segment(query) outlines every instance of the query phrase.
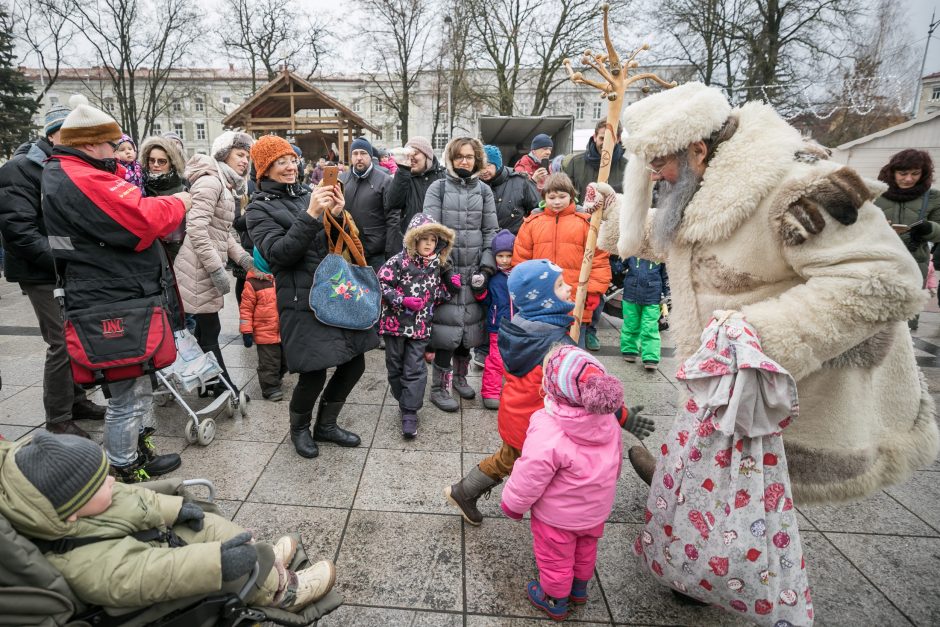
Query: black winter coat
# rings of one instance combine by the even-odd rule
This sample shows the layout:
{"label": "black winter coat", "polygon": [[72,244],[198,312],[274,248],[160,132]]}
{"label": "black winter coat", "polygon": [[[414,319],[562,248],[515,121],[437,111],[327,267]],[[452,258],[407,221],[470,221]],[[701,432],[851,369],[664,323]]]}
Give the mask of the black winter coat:
{"label": "black winter coat", "polygon": [[8,281],[33,284],[54,284],[56,280],[53,255],[48,242],[41,204],[41,183],[44,161],[52,152],[52,146],[44,137],[35,142],[25,144],[16,151],[13,158],[0,168],[0,233],[5,251],[4,260],[4,270]]}
{"label": "black winter coat", "polygon": [[340,179],[344,186],[345,208],[350,214],[359,230],[359,237],[364,249],[366,257],[381,255],[389,257],[401,251],[400,245],[390,251],[387,246],[387,237],[390,233],[393,238],[398,225],[397,218],[389,208],[386,197],[388,190],[391,186],[392,178],[385,170],[373,166],[367,177],[361,178],[354,175],[351,170],[344,172]]}
{"label": "black winter coat", "polygon": [[538,207],[541,199],[534,185],[529,177],[523,173],[513,171],[504,166],[500,172],[487,183],[492,189],[496,206],[497,217],[500,229],[506,229],[517,235],[524,220],[532,211]]}
{"label": "black winter coat", "polygon": [[245,213],[251,238],[274,273],[282,344],[288,368],[292,372],[310,372],[340,365],[378,346],[377,330],[356,331],[324,325],[318,321],[308,305],[309,294],[317,267],[329,252],[327,240],[322,221],[310,217],[306,212],[310,198],[310,190],[306,186],[281,184],[263,180],[259,190],[254,193]]}
{"label": "black winter coat", "polygon": [[402,249],[403,243],[403,236],[414,215],[423,212],[425,197],[428,189],[433,182],[444,177],[446,170],[435,157],[429,169],[423,173],[414,176],[408,168],[399,166],[392,180],[387,199],[389,209],[397,226],[390,234],[387,249],[396,253]]}

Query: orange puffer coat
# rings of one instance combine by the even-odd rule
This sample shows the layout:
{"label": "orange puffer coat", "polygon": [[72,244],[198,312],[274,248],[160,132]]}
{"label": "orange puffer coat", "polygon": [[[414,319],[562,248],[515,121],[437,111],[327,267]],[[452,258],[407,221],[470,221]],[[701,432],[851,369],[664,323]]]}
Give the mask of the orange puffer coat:
{"label": "orange puffer coat", "polygon": [[[591,215],[577,211],[573,202],[559,213],[545,209],[526,218],[515,240],[512,262],[513,266],[532,259],[547,259],[562,268],[565,282],[571,286],[574,299],[590,226]],[[596,249],[588,285],[588,298],[581,322],[589,322],[602,294],[608,289],[611,279],[611,271],[608,252]]]}
{"label": "orange puffer coat", "polygon": [[274,282],[270,275],[264,275],[253,270],[248,273],[240,306],[240,322],[239,329],[240,333],[252,333],[255,344],[277,344],[281,342],[279,327],[279,321]]}

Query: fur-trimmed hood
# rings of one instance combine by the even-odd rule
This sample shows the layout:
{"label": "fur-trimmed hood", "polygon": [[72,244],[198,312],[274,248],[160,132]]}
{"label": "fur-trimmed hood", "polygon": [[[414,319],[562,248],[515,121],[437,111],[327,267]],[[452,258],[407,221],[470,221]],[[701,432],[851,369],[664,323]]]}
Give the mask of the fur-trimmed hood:
{"label": "fur-trimmed hood", "polygon": [[[486,158],[482,142],[475,138],[469,138],[476,156],[475,167],[469,181],[476,181],[483,169],[486,163]],[[458,139],[466,139],[464,138],[454,138],[448,142],[443,152],[442,156],[446,170],[448,176],[458,181],[464,181],[456,173],[452,162],[449,155],[452,144]]]}
{"label": "fur-trimmed hood", "polygon": [[172,139],[168,139],[160,136],[152,136],[145,139],[142,143],[140,147],[139,161],[143,169],[147,170],[149,155],[153,148],[158,148],[162,150],[167,154],[171,167],[179,176],[183,176],[185,168],[185,159]]}
{"label": "fur-trimmed hood", "polygon": [[438,242],[436,250],[442,266],[447,262],[456,238],[456,233],[451,229],[438,223],[428,215],[421,213],[413,217],[404,236],[404,251],[411,256],[417,256],[417,242],[426,235],[433,234],[437,236]]}

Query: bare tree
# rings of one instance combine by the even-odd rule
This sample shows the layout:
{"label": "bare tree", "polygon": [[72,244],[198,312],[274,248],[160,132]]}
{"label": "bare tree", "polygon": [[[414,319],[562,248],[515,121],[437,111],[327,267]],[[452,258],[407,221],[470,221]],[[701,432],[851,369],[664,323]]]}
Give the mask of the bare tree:
{"label": "bare tree", "polygon": [[370,45],[377,39],[389,43],[374,50],[374,56],[366,61],[376,64],[377,68],[369,72],[369,81],[376,91],[378,100],[395,112],[402,130],[402,143],[407,142],[410,107],[415,95],[415,89],[421,73],[425,66],[431,29],[428,28],[430,7],[429,0],[365,0],[363,7],[371,28],[367,35]]}
{"label": "bare tree", "polygon": [[93,52],[95,59],[110,86],[118,111],[119,122],[126,133],[137,139],[150,133],[154,120],[166,110],[173,98],[168,86],[171,73],[181,66],[201,30],[201,14],[196,6],[186,0],[99,0],[93,3],[76,0],[66,0],[61,9],[65,17],[76,26]]}
{"label": "bare tree", "polygon": [[303,68],[305,77],[309,80],[317,71],[328,49],[328,32],[323,22],[306,17],[299,17],[292,6],[276,0],[225,0],[220,18],[219,29],[221,43],[229,52],[243,59],[251,70],[253,92],[257,89],[257,76],[260,69],[264,69],[268,80],[272,80],[282,66],[295,70]]}
{"label": "bare tree", "polygon": [[42,82],[42,89],[35,92],[35,101],[39,104],[58,79],[63,68],[65,51],[69,50],[76,33],[75,25],[66,18],[62,8],[63,0],[21,0],[14,3],[11,17],[13,24],[13,33],[23,52],[22,64],[27,66],[34,53],[38,61]]}

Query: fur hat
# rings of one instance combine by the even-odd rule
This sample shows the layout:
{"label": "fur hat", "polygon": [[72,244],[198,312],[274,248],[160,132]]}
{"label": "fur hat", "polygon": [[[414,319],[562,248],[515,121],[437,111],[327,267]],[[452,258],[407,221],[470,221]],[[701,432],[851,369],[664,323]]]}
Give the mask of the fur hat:
{"label": "fur hat", "polygon": [[291,144],[285,139],[281,137],[273,135],[265,135],[258,140],[250,149],[251,157],[255,165],[257,181],[259,181],[264,177],[271,166],[276,160],[284,156],[296,156]]}
{"label": "fur hat", "polygon": [[621,257],[628,257],[637,252],[645,236],[646,215],[651,204],[653,185],[646,167],[650,160],[679,152],[692,143],[706,138],[720,129],[730,115],[732,108],[723,92],[698,82],[692,82],[662,91],[633,103],[624,111],[624,128],[627,132],[626,149],[631,154],[624,172],[623,186],[624,194],[620,220],[618,248]]}
{"label": "fur hat", "polygon": [[14,457],[16,465],[27,480],[51,503],[60,519],[65,520],[88,503],[105,481],[110,468],[103,449],[91,440],[73,435],[56,435],[44,430],[38,430],[29,442],[17,450]]}
{"label": "fur hat", "polygon": [[427,138],[419,136],[416,136],[409,139],[405,146],[417,150],[425,155],[430,163],[435,157],[431,144]]}
{"label": "fur hat", "polygon": [[122,134],[120,127],[114,119],[103,111],[89,105],[86,97],[74,94],[69,101],[72,111],[66,116],[61,125],[61,131],[59,143],[69,146],[77,146],[87,144],[99,144],[105,142],[116,142],[121,138]]}
{"label": "fur hat", "polygon": [[494,165],[498,173],[502,169],[503,165],[502,157],[500,149],[494,145],[484,145],[484,152],[486,156],[487,163]]}
{"label": "fur hat", "polygon": [[227,159],[233,149],[242,149],[250,152],[254,141],[249,134],[240,132],[232,131],[225,131],[216,138],[212,144],[210,153],[215,160],[223,162]]}
{"label": "fur hat", "polygon": [[543,148],[549,148],[553,147],[553,142],[550,136],[546,134],[542,133],[537,135],[532,139],[530,149],[532,151]]}
{"label": "fur hat", "polygon": [[513,250],[515,240],[515,236],[510,230],[504,229],[495,234],[491,244],[491,250],[494,255],[503,252],[512,252]]}
{"label": "fur hat", "polygon": [[575,346],[563,345],[550,352],[544,361],[542,386],[548,398],[557,403],[573,407],[583,407],[595,414],[611,414],[623,406],[623,389],[619,380],[608,374],[601,363],[585,351]]}

